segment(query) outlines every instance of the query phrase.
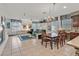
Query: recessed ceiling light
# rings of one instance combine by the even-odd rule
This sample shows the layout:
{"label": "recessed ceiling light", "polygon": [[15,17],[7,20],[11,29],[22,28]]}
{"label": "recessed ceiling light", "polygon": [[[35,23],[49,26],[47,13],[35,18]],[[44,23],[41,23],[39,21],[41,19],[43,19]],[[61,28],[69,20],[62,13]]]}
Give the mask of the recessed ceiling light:
{"label": "recessed ceiling light", "polygon": [[62,7],[65,9],[68,7],[66,6]]}

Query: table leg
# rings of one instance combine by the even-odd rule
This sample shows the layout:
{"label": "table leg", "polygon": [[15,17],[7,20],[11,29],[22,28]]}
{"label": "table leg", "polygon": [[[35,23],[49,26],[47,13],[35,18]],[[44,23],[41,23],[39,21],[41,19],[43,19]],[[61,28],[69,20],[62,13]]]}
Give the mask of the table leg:
{"label": "table leg", "polygon": [[53,49],[53,43],[51,39],[50,44],[51,49]]}
{"label": "table leg", "polygon": [[41,45],[43,45],[43,40],[42,38]]}
{"label": "table leg", "polygon": [[45,47],[46,49],[47,47],[47,41]]}
{"label": "table leg", "polygon": [[56,43],[57,45],[57,49],[59,49],[59,43],[58,39]]}

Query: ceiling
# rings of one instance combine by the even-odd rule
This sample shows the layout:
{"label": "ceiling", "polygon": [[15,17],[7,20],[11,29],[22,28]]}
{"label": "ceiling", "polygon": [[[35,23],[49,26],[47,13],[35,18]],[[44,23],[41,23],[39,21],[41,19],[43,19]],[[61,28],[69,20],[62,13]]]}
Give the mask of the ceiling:
{"label": "ceiling", "polygon": [[52,2],[51,4],[49,3],[0,3],[0,16],[14,17],[21,17],[22,18],[23,17],[31,19],[41,19],[50,15],[53,16],[57,16],[67,14],[72,12],[77,11],[79,10],[79,3],[56,3],[55,6]]}

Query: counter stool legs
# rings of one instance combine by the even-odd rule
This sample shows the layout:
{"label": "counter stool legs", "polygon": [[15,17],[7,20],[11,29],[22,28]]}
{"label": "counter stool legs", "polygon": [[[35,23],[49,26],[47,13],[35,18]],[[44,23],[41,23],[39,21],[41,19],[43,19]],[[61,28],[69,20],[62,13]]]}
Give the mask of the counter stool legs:
{"label": "counter stool legs", "polygon": [[79,56],[79,48],[74,48],[76,49],[75,56]]}

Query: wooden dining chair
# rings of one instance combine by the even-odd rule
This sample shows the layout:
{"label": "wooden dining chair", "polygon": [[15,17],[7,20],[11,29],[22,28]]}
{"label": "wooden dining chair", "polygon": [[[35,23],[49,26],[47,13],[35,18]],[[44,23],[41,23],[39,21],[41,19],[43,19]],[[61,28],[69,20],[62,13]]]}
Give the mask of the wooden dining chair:
{"label": "wooden dining chair", "polygon": [[65,43],[65,41],[67,37],[67,35],[65,31],[61,31],[59,34],[59,41],[61,48]]}
{"label": "wooden dining chair", "polygon": [[51,43],[52,45],[51,38],[47,37],[42,36],[44,37],[40,38],[42,39],[41,44],[43,45],[45,42],[45,46],[47,49],[47,45],[49,42],[50,46],[52,46]]}
{"label": "wooden dining chair", "polygon": [[74,39],[75,37],[79,36],[79,33],[77,32],[70,32],[70,40]]}
{"label": "wooden dining chair", "polygon": [[[51,46],[52,46],[52,44],[51,37],[49,36],[47,36],[46,31],[43,31],[41,35],[41,44],[42,46],[44,42],[45,44],[46,49],[47,47],[48,42],[50,45]],[[51,48],[52,48],[53,47],[51,47]]]}
{"label": "wooden dining chair", "polygon": [[59,46],[62,46],[62,41],[63,43],[62,38],[62,36],[59,32],[59,39],[58,37],[59,41]]}
{"label": "wooden dining chair", "polygon": [[63,42],[63,44],[64,46],[67,38],[67,36],[66,32],[63,32],[62,36]]}

